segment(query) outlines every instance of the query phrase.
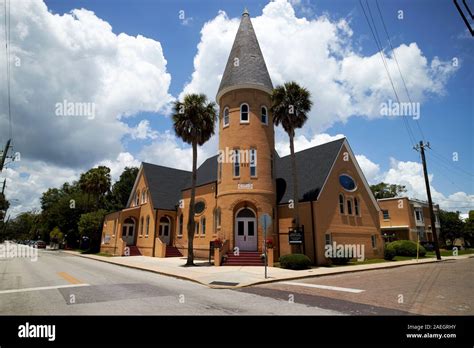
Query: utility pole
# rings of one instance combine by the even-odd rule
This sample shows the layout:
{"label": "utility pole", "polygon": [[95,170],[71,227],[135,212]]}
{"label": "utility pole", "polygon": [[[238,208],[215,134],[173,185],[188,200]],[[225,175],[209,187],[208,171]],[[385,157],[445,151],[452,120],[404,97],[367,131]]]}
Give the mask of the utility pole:
{"label": "utility pole", "polygon": [[7,142],[4,150],[0,157],[0,172],[2,171],[5,163],[6,157],[7,159],[7,154],[10,147],[11,140],[10,138]]}
{"label": "utility pole", "polygon": [[435,245],[435,251],[437,260],[441,260],[441,256],[440,253],[437,233],[436,228],[436,221],[434,213],[429,182],[427,169],[425,156],[424,149],[425,147],[430,148],[429,142],[425,144],[422,141],[413,148],[417,151],[420,150],[422,160],[424,176],[426,188],[429,207],[430,216],[432,233],[433,233],[433,237]]}

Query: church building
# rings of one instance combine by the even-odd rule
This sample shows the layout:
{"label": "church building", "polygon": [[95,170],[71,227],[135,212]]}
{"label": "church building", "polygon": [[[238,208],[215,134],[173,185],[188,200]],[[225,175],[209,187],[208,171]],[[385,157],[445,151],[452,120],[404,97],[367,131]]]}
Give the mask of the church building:
{"label": "church building", "polygon": [[[209,258],[211,244],[218,240],[223,251],[222,265],[259,265],[265,240],[261,217],[267,213],[271,218],[271,224],[268,228],[266,240],[276,262],[279,256],[297,251],[306,254],[314,264],[325,264],[329,261],[325,256],[325,245],[364,245],[365,258],[383,257],[383,242],[381,237],[379,215],[380,209],[359,166],[346,138],[320,145],[296,153],[299,194],[298,210],[303,231],[303,243],[296,247],[290,244],[289,232],[292,226],[292,203],[293,193],[290,156],[280,157],[275,150],[274,129],[270,108],[273,85],[248,12],[244,11],[215,100],[219,106],[219,154],[205,160],[198,168],[195,210],[194,254],[198,257]],[[142,255],[158,257],[187,256],[187,224],[191,187],[191,172],[147,163],[142,163],[126,208],[106,216],[103,229],[101,251],[115,255]],[[239,250],[237,257],[232,251]]]}

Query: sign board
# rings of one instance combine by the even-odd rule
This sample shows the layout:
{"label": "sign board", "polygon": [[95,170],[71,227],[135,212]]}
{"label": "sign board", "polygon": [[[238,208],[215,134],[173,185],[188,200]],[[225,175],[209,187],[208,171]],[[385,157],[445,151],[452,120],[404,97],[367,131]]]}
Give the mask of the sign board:
{"label": "sign board", "polygon": [[303,232],[301,228],[300,229],[290,230],[288,234],[289,238],[289,244],[302,244],[303,242]]}
{"label": "sign board", "polygon": [[109,234],[106,234],[104,238],[104,244],[109,244],[110,242],[111,237],[110,236]]}
{"label": "sign board", "polygon": [[251,183],[239,183],[238,185],[238,189],[253,189],[253,184]]}
{"label": "sign board", "polygon": [[259,221],[264,230],[265,229],[266,229],[271,225],[272,221],[272,220],[269,214],[263,214],[262,216],[261,214]]}

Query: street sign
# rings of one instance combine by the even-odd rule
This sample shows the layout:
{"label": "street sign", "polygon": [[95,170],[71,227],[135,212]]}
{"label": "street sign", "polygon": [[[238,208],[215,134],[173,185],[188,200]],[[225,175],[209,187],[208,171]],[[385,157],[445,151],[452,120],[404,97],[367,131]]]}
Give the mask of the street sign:
{"label": "street sign", "polygon": [[264,230],[266,230],[271,224],[272,223],[271,218],[269,214],[262,214],[260,217],[260,222]]}

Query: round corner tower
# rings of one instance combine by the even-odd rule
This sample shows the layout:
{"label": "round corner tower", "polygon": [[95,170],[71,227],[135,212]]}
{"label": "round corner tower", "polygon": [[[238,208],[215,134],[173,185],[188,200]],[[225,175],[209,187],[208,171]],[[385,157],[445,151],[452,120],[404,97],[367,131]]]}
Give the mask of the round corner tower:
{"label": "round corner tower", "polygon": [[[219,143],[217,205],[221,215],[219,237],[230,241],[230,248],[238,247],[242,251],[261,251],[263,246],[263,229],[259,221],[262,214],[268,214],[275,222],[276,206],[274,167],[273,161],[274,147],[274,132],[273,121],[270,113],[271,101],[270,97],[273,87],[248,11],[244,11],[225,69],[216,98],[219,108]],[[275,226],[274,222],[267,230],[267,237],[271,238]]]}

